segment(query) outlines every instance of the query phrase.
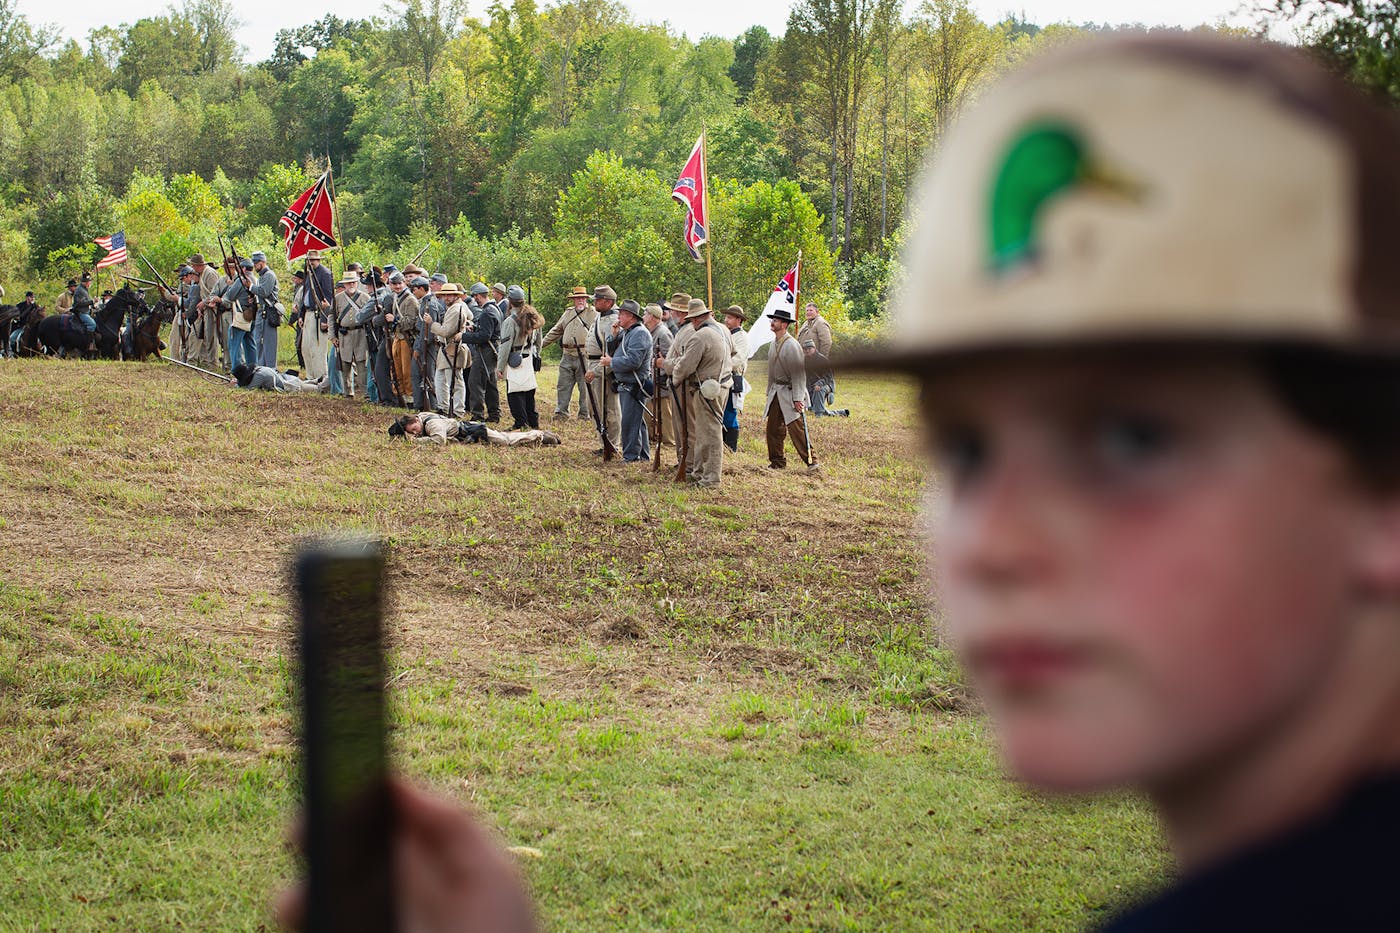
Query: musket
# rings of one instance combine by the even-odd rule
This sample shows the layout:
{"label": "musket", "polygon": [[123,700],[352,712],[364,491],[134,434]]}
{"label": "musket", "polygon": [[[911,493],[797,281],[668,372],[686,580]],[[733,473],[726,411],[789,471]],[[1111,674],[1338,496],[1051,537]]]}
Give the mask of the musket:
{"label": "musket", "polygon": [[415,264],[418,260],[424,254],[431,244],[431,240],[429,243],[424,245],[405,265],[405,267]]}
{"label": "musket", "polygon": [[687,416],[687,408],[683,386],[679,392],[675,378],[670,378],[670,385],[671,391],[675,407],[675,425],[672,429],[676,435],[676,441],[678,460],[675,482],[684,482],[687,478],[688,441]]}
{"label": "musket", "polygon": [[171,288],[151,262],[140,252],[138,256],[159,283],[158,287],[170,295],[174,306],[173,327],[179,327],[182,345],[182,353],[189,352],[183,347],[189,336],[189,330],[184,321],[183,309],[180,305],[179,292]]}
{"label": "musket", "polygon": [[654,419],[654,435],[655,451],[653,457],[652,472],[659,472],[661,467],[663,439],[662,410],[663,400],[660,395],[660,382],[662,374],[654,370],[654,383],[657,390],[653,398],[655,406]]}
{"label": "musket", "polygon": [[122,274],[121,277],[131,282],[134,282],[148,288],[159,288],[161,287],[159,283],[153,281],[132,276],[126,274]]}
{"label": "musket", "polygon": [[212,377],[223,383],[228,383],[232,378],[224,374],[216,373],[198,366],[169,357],[162,354],[161,357],[167,361]]}
{"label": "musket", "polygon": [[[584,383],[585,394],[588,400],[590,413],[595,424],[595,428],[599,431],[603,449],[603,458],[605,462],[611,460],[616,452],[608,437],[605,425],[599,413],[598,403],[594,395],[591,382],[585,378]],[[582,349],[575,350],[581,367],[587,375],[587,366]]]}
{"label": "musket", "polygon": [[[393,394],[396,407],[402,405],[403,394],[398,383],[397,372],[393,351],[394,332],[385,324],[382,339],[382,348],[388,363],[390,387]],[[394,295],[390,291],[390,312],[396,315],[395,325],[397,325],[397,306]],[[376,309],[382,311],[378,303],[379,299],[377,289],[373,299],[376,303]]]}

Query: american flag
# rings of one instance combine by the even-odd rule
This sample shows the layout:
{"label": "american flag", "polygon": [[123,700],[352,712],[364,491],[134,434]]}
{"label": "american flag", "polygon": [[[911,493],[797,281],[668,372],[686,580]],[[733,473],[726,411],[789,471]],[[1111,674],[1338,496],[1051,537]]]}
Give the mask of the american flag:
{"label": "american flag", "polygon": [[109,236],[99,237],[94,240],[96,244],[105,249],[109,250],[108,254],[97,263],[95,268],[100,269],[119,264],[127,261],[127,252],[124,232],[118,232]]}

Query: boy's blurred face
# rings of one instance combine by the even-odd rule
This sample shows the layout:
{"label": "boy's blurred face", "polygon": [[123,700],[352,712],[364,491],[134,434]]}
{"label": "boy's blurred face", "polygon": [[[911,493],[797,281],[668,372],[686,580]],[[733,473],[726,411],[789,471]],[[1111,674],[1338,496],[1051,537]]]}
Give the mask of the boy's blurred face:
{"label": "boy's blurred face", "polygon": [[938,474],[933,496],[932,564],[943,615],[969,675],[985,699],[1012,769],[1031,783],[1054,789],[1083,790],[1128,783],[1159,789],[1189,780],[1229,756],[1266,748],[1305,714],[1312,696],[1326,687],[1354,614],[1368,509],[1337,448],[1294,423],[1246,364],[1219,357],[1081,351],[1056,355],[1009,355],[965,364],[928,378],[925,388]]}

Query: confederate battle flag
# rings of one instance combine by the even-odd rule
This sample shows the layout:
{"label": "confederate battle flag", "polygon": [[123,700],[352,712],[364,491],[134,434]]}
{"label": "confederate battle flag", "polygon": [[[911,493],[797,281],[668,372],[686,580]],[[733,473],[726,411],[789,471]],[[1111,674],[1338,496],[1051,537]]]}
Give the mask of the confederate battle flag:
{"label": "confederate battle flag", "polygon": [[708,220],[706,210],[705,183],[705,138],[703,133],[695,145],[672,192],[672,197],[687,207],[684,234],[686,245],[695,261],[700,262],[704,261],[698,247],[708,242]]}
{"label": "confederate battle flag", "polygon": [[308,251],[334,248],[337,244],[332,232],[333,198],[329,184],[328,171],[295,200],[279,221],[286,229],[287,258],[289,262],[304,255]]}

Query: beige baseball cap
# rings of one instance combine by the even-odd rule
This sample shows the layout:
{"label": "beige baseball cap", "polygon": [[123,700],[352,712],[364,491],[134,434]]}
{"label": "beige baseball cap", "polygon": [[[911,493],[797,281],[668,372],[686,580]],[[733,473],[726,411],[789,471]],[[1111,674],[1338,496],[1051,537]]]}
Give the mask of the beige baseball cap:
{"label": "beige baseball cap", "polygon": [[1138,37],[1083,42],[1040,58],[982,96],[946,137],[915,200],[914,229],[903,260],[909,276],[893,313],[894,342],[887,353],[850,363],[918,367],[932,358],[988,349],[1131,340],[1296,341],[1357,350],[1400,349],[1400,280],[1394,260],[1400,240],[1394,220],[1400,213],[1400,122],[1296,52],[1277,46],[1219,37]]}

